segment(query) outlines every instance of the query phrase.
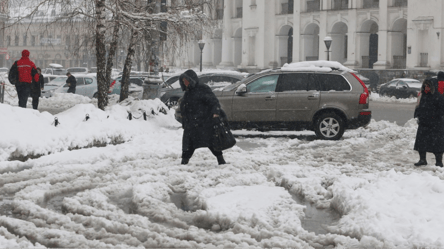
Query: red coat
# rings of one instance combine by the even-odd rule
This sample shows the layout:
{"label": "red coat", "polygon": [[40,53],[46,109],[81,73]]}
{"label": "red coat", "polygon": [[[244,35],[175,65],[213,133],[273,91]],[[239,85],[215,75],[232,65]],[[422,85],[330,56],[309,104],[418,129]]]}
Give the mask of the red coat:
{"label": "red coat", "polygon": [[444,81],[438,81],[438,91],[441,95],[442,94],[444,93]]}
{"label": "red coat", "polygon": [[22,53],[22,57],[21,59],[17,61],[18,75],[18,80],[19,82],[28,83],[32,84],[32,79],[34,76],[34,80],[38,82],[39,81],[39,77],[34,63],[29,59],[30,52],[27,50],[23,50]]}

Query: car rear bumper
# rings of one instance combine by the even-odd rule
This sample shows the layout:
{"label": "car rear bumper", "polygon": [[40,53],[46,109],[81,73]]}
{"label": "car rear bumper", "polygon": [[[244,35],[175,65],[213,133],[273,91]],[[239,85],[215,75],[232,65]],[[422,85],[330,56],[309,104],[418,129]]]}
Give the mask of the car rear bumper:
{"label": "car rear bumper", "polygon": [[350,120],[348,122],[347,128],[350,129],[355,129],[361,127],[367,126],[370,123],[371,119],[371,110],[362,110],[358,115],[357,117]]}

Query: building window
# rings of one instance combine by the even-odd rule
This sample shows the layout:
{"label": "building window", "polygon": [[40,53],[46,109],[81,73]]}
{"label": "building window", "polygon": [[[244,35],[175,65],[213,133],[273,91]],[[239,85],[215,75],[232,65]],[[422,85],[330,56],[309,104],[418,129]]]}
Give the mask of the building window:
{"label": "building window", "polygon": [[307,3],[307,12],[315,12],[320,11],[320,0],[308,0]]}
{"label": "building window", "polygon": [[36,42],[36,38],[33,34],[31,37],[31,46],[35,46]]}
{"label": "building window", "polygon": [[27,46],[27,35],[24,35],[23,38],[23,46]]}
{"label": "building window", "polygon": [[15,41],[14,42],[15,46],[19,46],[19,37],[17,34],[15,37]]}
{"label": "building window", "polygon": [[7,36],[7,46],[11,46],[11,36]]}

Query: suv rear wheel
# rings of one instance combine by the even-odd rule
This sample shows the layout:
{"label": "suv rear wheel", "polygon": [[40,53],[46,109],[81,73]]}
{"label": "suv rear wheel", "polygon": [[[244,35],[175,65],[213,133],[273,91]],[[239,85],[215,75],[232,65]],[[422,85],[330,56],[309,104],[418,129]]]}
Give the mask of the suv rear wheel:
{"label": "suv rear wheel", "polygon": [[326,140],[339,140],[342,136],[345,130],[344,123],[343,119],[338,115],[334,113],[330,112],[329,113],[325,113],[320,115],[316,121],[315,126],[315,132],[318,138],[320,138]]}

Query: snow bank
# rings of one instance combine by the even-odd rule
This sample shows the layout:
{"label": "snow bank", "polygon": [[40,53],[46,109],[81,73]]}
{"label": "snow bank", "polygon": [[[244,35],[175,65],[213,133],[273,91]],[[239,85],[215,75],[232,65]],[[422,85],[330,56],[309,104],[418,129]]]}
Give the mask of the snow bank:
{"label": "snow bank", "polygon": [[404,103],[415,103],[417,102],[417,98],[402,98],[398,99],[395,97],[389,97],[381,96],[377,93],[371,93],[370,96],[370,101],[385,102]]}
{"label": "snow bank", "polygon": [[[260,132],[234,131],[238,135],[245,135],[249,138],[239,138],[236,146],[223,152],[228,165],[219,165],[208,149],[197,149],[188,165],[180,165],[182,130],[170,111],[165,116],[158,109],[165,106],[158,100],[141,101],[130,99],[122,103],[112,105],[104,111],[99,110],[91,103],[80,103],[57,115],[60,126],[51,125],[55,116],[4,104],[0,106],[2,136],[0,142],[0,194],[11,199],[13,216],[3,213],[0,217],[0,243],[14,247],[113,247],[126,248],[179,247],[263,248],[267,247],[320,248],[395,248],[444,247],[444,241],[439,232],[444,230],[443,169],[435,166],[414,167],[419,155],[412,149],[418,124],[411,118],[403,127],[387,121],[371,122],[367,127],[346,131],[340,141],[312,140],[313,132]],[[334,209],[342,215],[337,223],[327,227],[329,234],[315,234],[305,226],[303,220],[307,218],[306,209],[297,199],[302,199],[321,209]],[[25,161],[5,161],[15,152],[25,155],[40,154],[45,156]],[[145,113],[156,112],[146,121],[142,119],[127,120],[129,110],[136,118]],[[81,148],[97,142],[107,147]],[[126,143],[109,144],[115,136]],[[428,153],[428,161],[434,162],[433,154]],[[63,103],[62,97],[53,104]],[[283,135],[290,135],[298,139],[290,139]],[[85,114],[91,117],[85,122]],[[0,212],[4,204],[0,200]]]}
{"label": "snow bank", "polygon": [[[15,107],[0,103],[0,114],[6,122],[1,122],[0,129],[3,133],[0,143],[0,160],[6,160],[12,156],[21,156],[44,155],[70,149],[86,147],[94,144],[98,145],[113,144],[130,140],[141,133],[166,127],[180,126],[174,118],[174,113],[167,113],[168,109],[159,99],[138,101],[129,100],[118,105],[113,105],[105,111],[98,109],[93,104],[79,104],[65,111],[54,116],[46,112],[41,113],[35,110]],[[145,112],[150,120],[149,123],[143,120],[143,112]],[[72,101],[74,99],[81,102],[84,98],[80,96],[80,98],[66,98]],[[128,112],[132,112],[133,120],[128,120]],[[63,93],[54,99],[63,99]],[[59,125],[55,127],[55,118],[57,118]],[[85,120],[88,114],[89,119]]]}

